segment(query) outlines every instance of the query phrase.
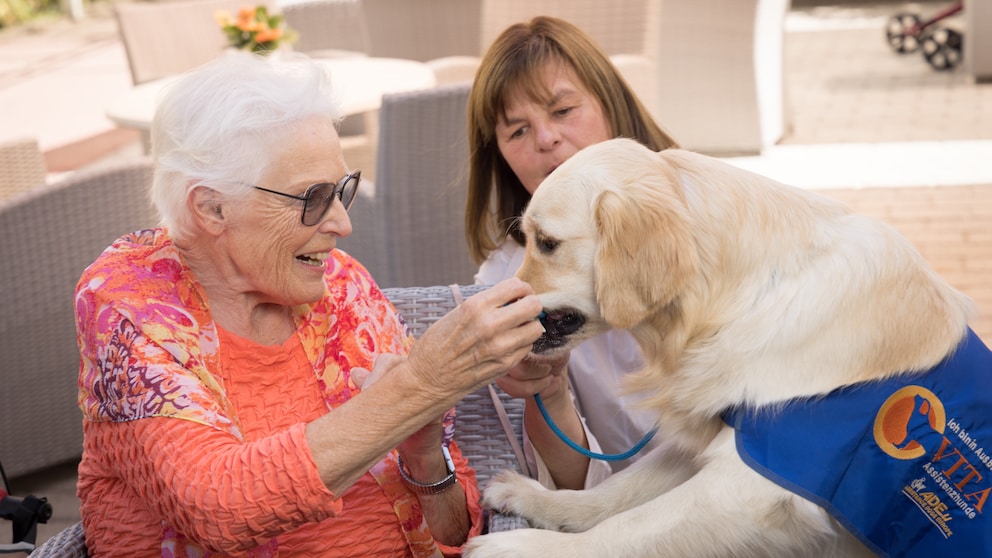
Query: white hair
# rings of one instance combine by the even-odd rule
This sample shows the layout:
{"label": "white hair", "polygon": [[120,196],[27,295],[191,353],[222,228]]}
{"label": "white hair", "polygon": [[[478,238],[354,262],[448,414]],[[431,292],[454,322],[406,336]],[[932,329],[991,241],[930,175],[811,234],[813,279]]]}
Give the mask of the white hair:
{"label": "white hair", "polygon": [[325,117],[337,126],[342,117],[340,106],[331,90],[329,77],[323,68],[302,54],[294,53],[281,54],[279,58],[237,52],[227,54],[198,68],[169,86],[159,101],[151,127],[151,146],[155,169],[150,196],[161,217],[161,222],[175,238],[184,238],[191,230],[191,214],[186,203],[188,192],[197,186],[205,185],[226,195],[244,195],[270,162],[272,148],[282,142],[298,122],[315,117]]}

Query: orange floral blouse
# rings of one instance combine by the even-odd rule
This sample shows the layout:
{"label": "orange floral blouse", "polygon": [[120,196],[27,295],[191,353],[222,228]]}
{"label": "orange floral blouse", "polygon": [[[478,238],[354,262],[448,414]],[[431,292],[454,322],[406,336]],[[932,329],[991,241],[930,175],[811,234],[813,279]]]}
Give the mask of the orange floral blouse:
{"label": "orange floral blouse", "polygon": [[[98,498],[114,493],[113,484],[147,482],[133,477],[123,456],[151,453],[135,435],[138,419],[170,417],[205,425],[244,446],[243,470],[197,480],[226,486],[194,486],[195,491],[215,493],[248,491],[252,498],[235,498],[244,509],[242,515],[268,518],[267,522],[251,521],[223,531],[232,537],[223,551],[249,556],[279,556],[279,535],[271,531],[273,521],[287,532],[333,517],[348,506],[321,484],[300,423],[271,437],[280,450],[266,455],[245,439],[237,414],[223,386],[218,333],[202,290],[164,229],[137,231],[114,242],[83,274],[77,286],[75,300],[78,342],[81,353],[79,401],[86,433],[78,487],[85,527],[88,513],[116,509],[128,515],[127,505],[159,511],[162,556],[219,556],[188,535],[196,521],[211,520],[194,508],[204,504],[202,495],[180,493],[150,505],[139,498],[123,498],[109,506]],[[383,353],[407,354],[412,341],[394,308],[359,262],[337,249],[328,262],[325,296],[316,302],[294,308],[297,333],[327,410],[332,410],[360,392],[349,376],[353,367],[371,368],[376,356]],[[425,522],[418,498],[401,483],[394,450],[368,471],[366,487],[379,486],[372,497],[385,503],[372,509],[390,509],[406,540],[409,556],[458,555],[459,549],[436,544]],[[445,416],[445,441],[449,443],[472,522],[471,536],[482,531],[482,513],[475,478],[453,441],[454,411]],[[113,447],[98,432],[119,424]],[[135,485],[127,490],[131,496],[163,493]],[[225,510],[214,521],[238,516],[239,510]],[[155,444],[162,444],[162,432],[176,431],[170,426],[159,430]],[[176,471],[155,471],[155,478],[165,478]],[[293,479],[287,483],[272,482],[272,478]],[[165,468],[167,460],[150,465]]]}

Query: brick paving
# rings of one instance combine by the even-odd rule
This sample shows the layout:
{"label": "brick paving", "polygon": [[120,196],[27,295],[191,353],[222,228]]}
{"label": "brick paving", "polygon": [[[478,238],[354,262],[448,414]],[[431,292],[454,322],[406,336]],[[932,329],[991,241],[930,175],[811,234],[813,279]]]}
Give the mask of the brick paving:
{"label": "brick paving", "polygon": [[820,192],[844,202],[856,212],[878,218],[892,225],[908,238],[941,276],[976,302],[978,313],[971,322],[972,328],[988,344],[992,343],[992,185],[970,185],[966,186],[894,188],[833,189]]}
{"label": "brick paving", "polygon": [[[930,1],[908,4],[863,2],[851,6],[795,8],[788,19],[784,43],[784,72],[786,76],[786,108],[791,126],[781,144],[798,144],[964,140],[987,140],[992,138],[992,84],[976,85],[963,64],[948,71],[935,71],[924,59],[921,53],[897,54],[887,45],[883,31],[886,18],[897,13],[907,11],[918,13],[924,20],[948,5],[946,1]],[[938,25],[963,30],[962,14],[942,21]]]}
{"label": "brick paving", "polygon": [[[933,70],[919,53],[898,55],[886,44],[881,26],[887,17],[901,11],[915,11],[925,19],[946,6],[948,2],[923,2],[911,4],[887,3],[798,8],[793,11],[784,42],[784,72],[786,76],[786,106],[789,128],[780,144],[786,146],[846,143],[980,141],[992,140],[992,83],[975,84],[962,65],[950,71]],[[841,200],[855,211],[888,222],[909,238],[938,273],[976,302],[978,312],[971,325],[988,343],[992,343],[992,182],[987,183],[896,187],[824,188],[819,193]],[[941,23],[962,30],[960,16]],[[992,159],[972,163],[988,169]],[[938,167],[942,162],[936,158],[929,163]]]}

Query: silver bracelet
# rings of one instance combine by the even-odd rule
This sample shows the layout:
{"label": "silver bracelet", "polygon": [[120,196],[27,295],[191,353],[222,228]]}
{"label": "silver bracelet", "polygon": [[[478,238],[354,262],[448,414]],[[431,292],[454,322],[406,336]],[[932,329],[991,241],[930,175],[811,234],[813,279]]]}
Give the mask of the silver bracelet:
{"label": "silver bracelet", "polygon": [[456,474],[454,465],[447,447],[442,444],[441,449],[445,462],[448,475],[446,477],[437,482],[428,484],[421,483],[411,478],[404,465],[401,457],[398,456],[398,466],[400,474],[404,482],[409,489],[417,494],[434,495],[444,492],[456,483]]}

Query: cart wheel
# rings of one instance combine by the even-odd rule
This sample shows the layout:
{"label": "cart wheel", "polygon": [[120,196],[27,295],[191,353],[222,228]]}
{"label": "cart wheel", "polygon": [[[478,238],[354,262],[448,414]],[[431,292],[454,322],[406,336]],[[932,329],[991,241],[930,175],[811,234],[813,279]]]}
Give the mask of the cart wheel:
{"label": "cart wheel", "polygon": [[962,58],[962,45],[963,37],[961,33],[953,29],[937,27],[925,34],[921,41],[922,51],[927,62],[936,70],[950,70],[959,64]]}
{"label": "cart wheel", "polygon": [[918,15],[911,13],[899,13],[887,19],[886,28],[886,38],[890,47],[899,54],[915,52],[920,46],[919,39],[921,20]]}

